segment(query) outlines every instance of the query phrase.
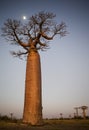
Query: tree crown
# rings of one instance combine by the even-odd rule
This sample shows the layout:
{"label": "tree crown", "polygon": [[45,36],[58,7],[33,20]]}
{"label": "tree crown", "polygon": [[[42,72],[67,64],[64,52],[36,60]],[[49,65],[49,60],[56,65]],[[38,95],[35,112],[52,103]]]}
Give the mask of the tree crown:
{"label": "tree crown", "polygon": [[66,29],[66,24],[63,22],[59,23],[61,24],[56,24],[56,21],[55,23],[54,19],[56,16],[55,14],[48,12],[47,12],[42,11],[38,13],[34,15],[33,15],[28,19],[28,23],[22,24],[21,21],[13,19],[7,19],[3,26],[2,31],[3,32],[2,35],[3,36],[9,41],[10,41],[11,44],[18,45],[25,49],[25,51],[12,52],[13,55],[15,56],[19,56],[19,57],[24,54],[28,54],[31,50],[36,50],[34,51],[40,50],[44,50],[48,48],[48,42],[53,39],[56,35],[60,35],[61,37],[65,36],[67,32]]}

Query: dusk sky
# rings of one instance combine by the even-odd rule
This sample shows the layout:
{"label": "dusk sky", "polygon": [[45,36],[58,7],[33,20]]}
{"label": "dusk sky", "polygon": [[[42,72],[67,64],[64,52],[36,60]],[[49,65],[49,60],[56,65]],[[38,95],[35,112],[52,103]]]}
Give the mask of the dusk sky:
{"label": "dusk sky", "polygon": [[[64,37],[60,38],[60,36],[55,37],[50,43],[50,49],[43,52],[39,51],[41,59],[42,81],[42,95],[43,117],[46,118],[52,118],[59,117],[62,112],[64,117],[69,117],[70,113],[73,118],[75,111],[74,107],[79,107],[85,105],[89,107],[89,4],[89,0],[0,0],[0,34],[1,36],[1,28],[6,20],[6,19],[10,18],[20,20],[24,23],[28,20],[30,16],[41,11],[49,12],[53,12],[56,16],[55,20],[58,24],[62,21],[66,22],[68,34]],[[14,51],[18,49],[18,46],[13,46],[8,43],[4,38],[0,36],[0,114],[2,115],[6,115],[10,116],[10,113],[13,113],[16,118],[22,118],[23,112],[24,101],[25,79],[26,65],[26,61],[18,58],[14,58],[10,53],[11,49]],[[22,17],[25,15],[28,18],[24,21]],[[82,110],[79,110],[79,115],[82,115]],[[89,117],[89,108],[86,112]]]}

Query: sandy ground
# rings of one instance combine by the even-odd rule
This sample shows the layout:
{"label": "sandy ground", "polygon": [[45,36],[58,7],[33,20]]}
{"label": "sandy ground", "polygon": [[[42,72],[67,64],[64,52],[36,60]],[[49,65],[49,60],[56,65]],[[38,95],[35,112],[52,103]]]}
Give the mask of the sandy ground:
{"label": "sandy ground", "polygon": [[11,124],[13,123],[9,124],[6,124],[0,125],[0,130],[89,130],[89,120],[87,121],[71,121],[73,122],[69,121],[61,121],[57,122],[59,121],[55,122],[57,121],[53,122],[51,122],[47,123],[46,121],[46,124],[42,126],[33,126],[21,124],[13,124],[15,123]]}

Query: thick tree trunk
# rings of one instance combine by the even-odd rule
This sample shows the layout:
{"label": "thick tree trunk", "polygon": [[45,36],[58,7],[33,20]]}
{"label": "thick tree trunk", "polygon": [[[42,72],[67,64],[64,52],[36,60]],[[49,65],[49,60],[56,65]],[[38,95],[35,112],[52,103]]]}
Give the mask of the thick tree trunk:
{"label": "thick tree trunk", "polygon": [[37,51],[32,51],[28,54],[27,61],[26,75],[25,88],[25,96],[24,105],[23,120],[24,123],[28,123],[32,125],[41,125],[42,123],[42,97],[41,93],[42,95],[41,86],[41,70],[40,61],[40,57]]}
{"label": "thick tree trunk", "polygon": [[83,111],[83,118],[86,119],[86,113],[84,108]]}

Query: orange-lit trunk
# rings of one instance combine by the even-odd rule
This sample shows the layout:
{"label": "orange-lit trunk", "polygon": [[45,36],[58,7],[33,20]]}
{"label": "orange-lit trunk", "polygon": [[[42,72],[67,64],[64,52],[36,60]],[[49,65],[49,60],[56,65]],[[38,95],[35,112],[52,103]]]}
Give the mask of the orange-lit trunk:
{"label": "orange-lit trunk", "polygon": [[27,61],[26,75],[25,88],[25,96],[24,105],[23,120],[24,123],[28,123],[32,125],[41,125],[42,123],[42,97],[41,93],[42,95],[41,86],[41,70],[40,61],[40,57],[37,51],[33,51],[33,50],[28,54]]}

